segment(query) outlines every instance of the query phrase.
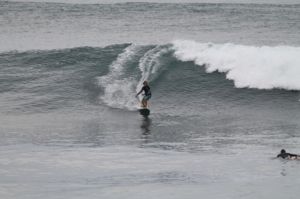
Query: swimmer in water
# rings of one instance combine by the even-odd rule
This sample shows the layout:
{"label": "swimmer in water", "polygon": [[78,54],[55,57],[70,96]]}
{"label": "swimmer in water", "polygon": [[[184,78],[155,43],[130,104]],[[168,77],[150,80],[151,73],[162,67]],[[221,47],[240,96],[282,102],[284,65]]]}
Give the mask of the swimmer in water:
{"label": "swimmer in water", "polygon": [[277,158],[290,159],[299,159],[300,161],[300,155],[288,153],[287,153],[283,148],[280,153],[280,154],[277,155]]}

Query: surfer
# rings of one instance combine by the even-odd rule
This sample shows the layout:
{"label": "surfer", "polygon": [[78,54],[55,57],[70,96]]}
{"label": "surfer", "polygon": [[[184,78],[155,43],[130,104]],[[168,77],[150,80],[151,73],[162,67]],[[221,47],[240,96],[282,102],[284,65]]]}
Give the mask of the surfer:
{"label": "surfer", "polygon": [[289,153],[286,153],[286,152],[283,148],[280,153],[280,154],[277,155],[277,158],[290,159],[300,159],[300,155],[293,154]]}
{"label": "surfer", "polygon": [[144,80],[143,85],[142,89],[136,94],[136,97],[144,91],[144,95],[142,100],[141,105],[143,108],[147,108],[148,103],[147,102],[151,97],[151,93],[149,85],[147,81],[145,81]]}

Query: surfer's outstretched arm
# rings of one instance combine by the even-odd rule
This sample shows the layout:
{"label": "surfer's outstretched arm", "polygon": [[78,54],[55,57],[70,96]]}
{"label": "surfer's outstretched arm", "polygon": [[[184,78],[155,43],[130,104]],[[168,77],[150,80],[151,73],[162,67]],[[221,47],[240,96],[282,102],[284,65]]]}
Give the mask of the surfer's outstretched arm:
{"label": "surfer's outstretched arm", "polygon": [[140,94],[142,93],[143,89],[141,89],[136,95],[136,97]]}

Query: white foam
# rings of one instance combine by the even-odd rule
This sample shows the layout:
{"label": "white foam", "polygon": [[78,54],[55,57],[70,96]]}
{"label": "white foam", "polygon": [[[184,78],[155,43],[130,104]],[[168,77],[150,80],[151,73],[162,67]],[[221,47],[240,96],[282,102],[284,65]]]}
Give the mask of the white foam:
{"label": "white foam", "polygon": [[154,74],[158,74],[157,73],[161,67],[160,57],[164,54],[168,52],[169,52],[169,48],[164,46],[158,46],[148,51],[140,60],[139,64],[139,68],[142,73],[142,77],[140,81],[141,82],[148,79],[149,80],[153,79],[155,78]]}
{"label": "white foam", "polygon": [[192,61],[198,65],[204,65],[208,73],[216,71],[226,73],[226,78],[234,81],[235,86],[238,88],[248,87],[246,88],[269,89],[278,88],[290,90],[300,90],[300,47],[280,46],[273,47],[267,46],[258,47],[254,46],[237,45],[228,43],[224,44],[198,43],[193,41],[178,40],[173,42],[173,48],[175,57],[182,61]]}
{"label": "white foam", "polygon": [[139,64],[139,68],[141,72],[141,77],[137,86],[136,89],[137,93],[140,89],[140,85],[146,80],[150,82],[157,78],[157,77],[159,74],[159,69],[160,71],[162,64],[161,66],[160,58],[163,54],[168,52],[170,48],[162,46],[158,46],[150,50],[140,59]]}
{"label": "white foam", "polygon": [[109,73],[106,75],[98,78],[99,85],[104,88],[104,95],[100,97],[104,103],[111,107],[118,108],[126,108],[130,110],[135,109],[135,105],[137,102],[134,96],[135,92],[135,88],[137,81],[132,77],[128,76],[124,76],[125,68],[126,64],[132,60],[136,54],[140,47],[135,45],[131,45],[125,49],[123,53],[119,55],[117,59],[109,67]]}

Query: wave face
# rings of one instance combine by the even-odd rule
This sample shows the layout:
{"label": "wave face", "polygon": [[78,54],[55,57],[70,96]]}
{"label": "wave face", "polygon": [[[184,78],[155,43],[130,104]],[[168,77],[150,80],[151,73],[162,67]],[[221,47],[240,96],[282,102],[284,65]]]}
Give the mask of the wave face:
{"label": "wave face", "polygon": [[73,107],[78,108],[87,102],[97,103],[99,93],[99,89],[95,82],[95,76],[102,74],[106,74],[107,70],[107,65],[114,61],[117,56],[127,45],[115,45],[102,48],[92,48],[86,47],[69,49],[45,51],[29,51],[21,53],[15,52],[4,53],[0,54],[0,102],[0,107],[3,112],[12,112],[16,111],[27,112],[41,112]]}
{"label": "wave face", "polygon": [[277,88],[291,90],[300,90],[300,47],[280,46],[274,47],[264,46],[260,47],[229,44],[221,44],[199,43],[192,41],[175,41],[173,44],[174,54],[176,58],[182,61],[193,61],[196,65],[204,66],[207,72],[210,73],[217,71],[226,73],[226,78],[234,81],[235,86],[238,88],[246,88],[269,89]]}

